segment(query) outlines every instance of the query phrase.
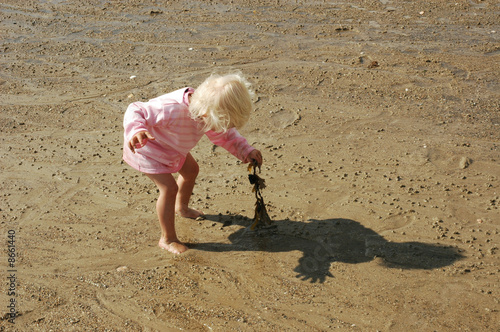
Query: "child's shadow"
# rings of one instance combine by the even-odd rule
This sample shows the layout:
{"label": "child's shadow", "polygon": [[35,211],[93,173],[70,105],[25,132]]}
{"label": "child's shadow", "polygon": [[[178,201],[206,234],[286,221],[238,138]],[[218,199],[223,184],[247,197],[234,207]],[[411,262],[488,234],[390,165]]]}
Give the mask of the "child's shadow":
{"label": "child's shadow", "polygon": [[[376,257],[382,257],[384,266],[405,269],[432,269],[450,265],[463,257],[456,248],[441,245],[416,242],[409,242],[397,243],[388,241],[374,231],[363,226],[354,220],[344,219],[327,219],[325,220],[313,220],[307,223],[287,220],[275,221],[272,227],[251,231],[248,227],[240,229],[229,236],[231,244],[215,243],[199,243],[189,245],[194,248],[200,250],[219,252],[226,251],[254,251],[283,252],[299,250],[303,252],[303,256],[298,260],[298,266],[294,268],[298,278],[312,282],[324,282],[327,276],[334,277],[329,271],[332,262],[340,262],[353,264],[371,261]],[[249,226],[252,222],[247,218],[236,216],[212,216],[206,216],[209,221],[221,222],[225,225],[236,224],[243,226]]]}

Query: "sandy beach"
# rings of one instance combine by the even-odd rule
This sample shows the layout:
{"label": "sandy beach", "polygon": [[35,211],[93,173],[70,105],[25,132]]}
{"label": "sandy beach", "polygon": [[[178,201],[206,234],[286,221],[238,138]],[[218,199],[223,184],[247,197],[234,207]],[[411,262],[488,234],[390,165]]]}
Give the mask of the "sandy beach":
{"label": "sandy beach", "polygon": [[[500,7],[497,0],[370,1],[270,1],[4,0],[0,5],[0,174],[1,256],[0,331],[497,331],[500,327],[499,238],[500,224]],[[160,231],[155,210],[157,188],[148,178],[122,162],[123,115],[129,103],[147,100],[186,86],[197,87],[210,73],[225,73],[239,70],[249,79],[255,92],[255,110],[241,134],[265,156],[260,175],[268,186],[262,191],[273,226],[251,231],[255,200],[246,165],[204,137],[191,152],[201,167],[191,206],[206,213],[206,220],[176,219],[178,236],[191,249],[177,256],[157,247]]]}

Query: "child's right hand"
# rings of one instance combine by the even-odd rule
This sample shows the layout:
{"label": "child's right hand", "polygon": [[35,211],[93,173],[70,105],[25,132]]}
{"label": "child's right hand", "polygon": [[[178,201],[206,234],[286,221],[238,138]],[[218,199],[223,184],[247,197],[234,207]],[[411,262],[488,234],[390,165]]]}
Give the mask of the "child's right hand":
{"label": "child's right hand", "polygon": [[260,151],[256,149],[255,149],[251,151],[247,158],[251,162],[256,166],[261,167],[262,163],[263,163],[263,159],[262,155]]}
{"label": "child's right hand", "polygon": [[135,149],[137,149],[141,148],[145,146],[148,140],[155,140],[155,138],[147,131],[143,131],[134,135],[128,144],[129,147],[132,152],[135,153]]}

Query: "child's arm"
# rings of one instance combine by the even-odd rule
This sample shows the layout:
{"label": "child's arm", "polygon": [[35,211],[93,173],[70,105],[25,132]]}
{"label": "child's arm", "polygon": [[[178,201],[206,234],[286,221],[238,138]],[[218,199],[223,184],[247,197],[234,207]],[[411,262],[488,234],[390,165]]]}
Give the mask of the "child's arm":
{"label": "child's arm", "polygon": [[129,105],[125,113],[124,118],[123,124],[126,136],[127,141],[129,140],[139,132],[148,130],[147,124],[147,120],[151,118],[151,114],[148,114],[148,109],[145,104],[140,102],[136,102]]}
{"label": "child's arm", "polygon": [[154,137],[147,131],[157,123],[158,111],[156,107],[150,103],[136,102],[137,103],[130,104],[125,113],[123,125],[125,132],[125,139],[131,151],[135,153],[135,149],[141,148],[147,143],[148,139],[154,140]]}
{"label": "child's arm", "polygon": [[260,165],[262,162],[262,157],[260,152],[250,145],[249,145],[247,141],[234,127],[224,133],[220,133],[212,131],[205,132],[207,136],[213,144],[217,145],[222,147],[239,159],[245,163],[249,162],[253,159],[257,161]]}

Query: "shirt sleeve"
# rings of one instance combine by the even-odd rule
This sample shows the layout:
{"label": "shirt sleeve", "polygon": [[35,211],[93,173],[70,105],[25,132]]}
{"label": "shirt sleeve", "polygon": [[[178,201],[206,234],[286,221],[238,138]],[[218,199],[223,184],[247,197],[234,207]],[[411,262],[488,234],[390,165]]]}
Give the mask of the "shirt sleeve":
{"label": "shirt sleeve", "polygon": [[220,133],[212,131],[205,132],[207,136],[213,144],[217,145],[222,147],[232,154],[240,160],[245,163],[249,162],[248,157],[251,151],[255,150],[247,141],[235,128],[232,128],[223,133]]}
{"label": "shirt sleeve", "polygon": [[165,117],[169,114],[161,111],[165,108],[159,101],[153,100],[149,102],[137,102],[130,104],[125,113],[123,123],[126,140],[130,140],[136,133],[143,131],[149,131],[153,127],[162,122],[166,121]]}

